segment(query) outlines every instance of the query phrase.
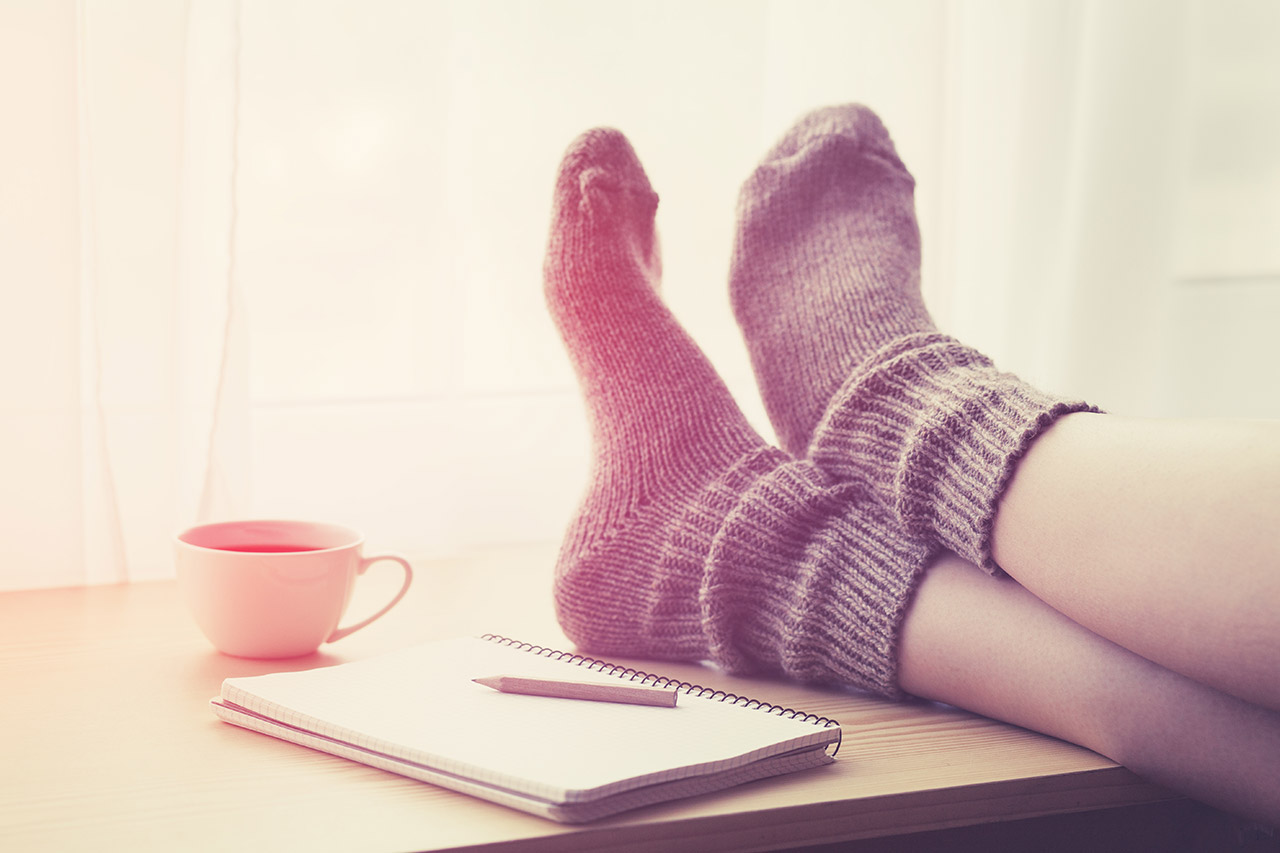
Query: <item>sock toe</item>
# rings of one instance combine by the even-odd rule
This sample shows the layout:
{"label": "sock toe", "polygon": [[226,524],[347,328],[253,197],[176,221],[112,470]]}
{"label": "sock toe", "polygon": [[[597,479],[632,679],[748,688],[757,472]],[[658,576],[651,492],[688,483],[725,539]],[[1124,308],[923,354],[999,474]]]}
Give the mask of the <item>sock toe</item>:
{"label": "sock toe", "polygon": [[654,224],[658,199],[633,148],[622,132],[609,128],[595,128],[580,135],[566,148],[556,179],[553,198],[551,234],[544,262],[545,293],[563,332],[577,338],[576,326],[599,322],[602,317],[638,310],[650,311],[661,268]]}
{"label": "sock toe", "polygon": [[556,183],[557,199],[564,202],[587,198],[596,193],[622,190],[640,196],[651,196],[656,206],[656,196],[634,149],[624,134],[613,128],[601,127],[586,131],[570,143],[563,156]]}
{"label": "sock toe", "polygon": [[763,158],[762,165],[767,166],[792,159],[814,145],[830,140],[837,140],[867,154],[883,157],[905,171],[887,129],[876,113],[864,105],[854,103],[825,107],[807,113],[798,120]]}

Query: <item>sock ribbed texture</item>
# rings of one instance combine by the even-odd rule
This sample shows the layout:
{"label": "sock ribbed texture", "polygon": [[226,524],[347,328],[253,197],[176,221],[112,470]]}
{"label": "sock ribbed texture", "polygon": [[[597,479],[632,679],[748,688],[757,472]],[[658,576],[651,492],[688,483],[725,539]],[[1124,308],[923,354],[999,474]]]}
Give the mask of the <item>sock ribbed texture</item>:
{"label": "sock ribbed texture", "polygon": [[804,454],[817,424],[839,386],[863,360],[887,343],[906,334],[935,330],[919,293],[920,244],[913,203],[914,181],[897,156],[887,131],[873,112],[857,104],[820,109],[803,117],[772,149],[741,189],[730,279],[731,302],[746,342],[766,408],[783,448],[797,457]]}
{"label": "sock ribbed texture", "polygon": [[809,456],[815,464],[839,479],[873,490],[908,534],[938,543],[996,575],[1004,574],[991,555],[991,539],[999,501],[1017,464],[1033,442],[1063,414],[1098,410],[1084,402],[1067,400],[1039,391],[1012,374],[999,372],[987,357],[954,339],[934,332],[901,337],[872,356],[840,389],[815,434]]}
{"label": "sock ribbed texture", "polygon": [[779,671],[809,681],[839,681],[898,696],[896,646],[902,617],[931,551],[895,532],[885,511],[850,484],[837,484],[813,466],[769,447],[751,430],[716,373],[657,297],[659,263],[653,223],[657,200],[628,142],[616,131],[595,129],[571,144],[557,177],[551,234],[544,272],[547,302],[580,380],[591,422],[594,457],[589,488],[562,545],[555,581],[556,614],[570,639],[590,653],[714,661],[731,671]]}

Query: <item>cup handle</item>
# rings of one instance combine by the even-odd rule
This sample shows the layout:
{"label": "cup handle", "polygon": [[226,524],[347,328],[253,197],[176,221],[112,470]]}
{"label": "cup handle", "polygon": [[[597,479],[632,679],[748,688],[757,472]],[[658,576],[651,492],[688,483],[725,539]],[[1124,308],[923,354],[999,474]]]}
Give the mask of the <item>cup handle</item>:
{"label": "cup handle", "polygon": [[370,557],[362,559],[357,570],[357,575],[363,575],[370,565],[381,560],[389,560],[399,563],[404,571],[404,580],[400,589],[390,602],[371,616],[353,625],[336,628],[324,642],[329,643],[335,642],[370,624],[385,614],[401,600],[407,592],[413,577],[412,570],[407,560],[397,555],[388,554]]}

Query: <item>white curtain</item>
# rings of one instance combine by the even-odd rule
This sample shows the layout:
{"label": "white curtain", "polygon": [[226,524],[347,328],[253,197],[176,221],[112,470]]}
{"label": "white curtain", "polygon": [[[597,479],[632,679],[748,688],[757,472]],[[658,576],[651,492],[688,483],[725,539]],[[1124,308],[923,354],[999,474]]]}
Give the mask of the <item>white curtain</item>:
{"label": "white curtain", "polygon": [[1272,327],[1280,315],[1280,124],[1279,6],[1263,0],[1045,0],[594,2],[491,0],[292,3],[282,0],[0,0],[0,274],[5,300],[0,316],[0,589],[168,577],[172,532],[201,520],[239,516],[315,517],[361,526],[376,544],[423,556],[559,536],[585,479],[588,435],[572,377],[541,302],[540,269],[554,169],[568,140],[591,125],[613,124],[630,135],[660,193],[667,301],[707,350],[759,430],[770,435],[728,303],[725,279],[736,189],[761,153],[798,114],[821,104],[859,100],[880,111],[917,180],[927,299],[939,323],[1035,381],[1132,413],[1279,416]]}

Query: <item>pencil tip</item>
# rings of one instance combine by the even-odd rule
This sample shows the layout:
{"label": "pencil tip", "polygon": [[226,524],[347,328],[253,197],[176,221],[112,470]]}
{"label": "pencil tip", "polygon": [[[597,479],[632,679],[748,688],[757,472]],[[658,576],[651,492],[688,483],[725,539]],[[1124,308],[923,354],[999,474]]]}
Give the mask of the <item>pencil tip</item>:
{"label": "pencil tip", "polygon": [[479,684],[495,689],[499,689],[501,681],[501,676],[489,676],[491,677],[474,678],[472,681]]}

